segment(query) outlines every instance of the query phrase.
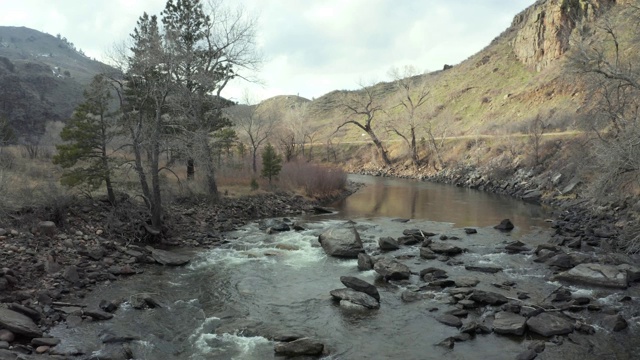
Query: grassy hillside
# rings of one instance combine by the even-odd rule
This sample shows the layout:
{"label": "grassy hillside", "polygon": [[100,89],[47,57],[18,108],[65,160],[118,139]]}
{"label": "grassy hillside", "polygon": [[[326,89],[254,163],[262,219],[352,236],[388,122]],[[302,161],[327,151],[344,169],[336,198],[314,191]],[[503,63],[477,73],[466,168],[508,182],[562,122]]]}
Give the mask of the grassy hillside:
{"label": "grassy hillside", "polygon": [[[565,18],[562,11],[570,11],[559,2],[542,1],[516,17],[512,26],[496,38],[483,50],[449,69],[421,75],[415,80],[426,82],[430,92],[424,116],[430,119],[432,127],[446,129],[447,135],[463,135],[525,133],[534,118],[539,114],[548,126],[546,131],[562,131],[575,129],[578,121],[589,108],[584,106],[585,92],[577,74],[568,65],[567,53],[557,54],[557,58],[546,56],[537,64],[531,64],[531,59],[519,58],[517,54],[527,52],[517,47],[527,39],[528,28],[541,11],[551,17],[555,11],[557,17]],[[308,124],[322,128],[322,139],[334,135],[338,140],[349,141],[361,140],[361,130],[355,127],[347,127],[345,131],[333,134],[334,129],[347,117],[343,107],[348,96],[358,95],[358,91],[333,91],[308,103]],[[394,97],[398,88],[394,82],[381,82],[370,87],[382,109],[393,112],[392,108],[398,103]],[[384,130],[385,117],[381,112],[373,124],[382,139],[398,139]],[[543,46],[560,48],[568,38],[549,39],[545,38]],[[265,100],[275,107],[284,97]],[[424,126],[418,126],[418,138],[425,136]],[[571,38],[576,36],[576,30],[560,35]],[[587,24],[595,18],[588,18],[585,11],[583,23]],[[285,114],[287,106],[283,103],[279,108]],[[575,3],[578,10],[583,5]],[[556,40],[558,44],[548,43]],[[421,64],[413,64],[420,68]]]}

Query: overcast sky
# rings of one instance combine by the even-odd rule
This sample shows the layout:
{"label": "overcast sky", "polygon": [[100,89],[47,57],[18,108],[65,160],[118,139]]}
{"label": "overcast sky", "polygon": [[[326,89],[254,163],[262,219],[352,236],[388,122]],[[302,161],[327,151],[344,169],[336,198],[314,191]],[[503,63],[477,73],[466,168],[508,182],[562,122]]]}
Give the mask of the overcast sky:
{"label": "overcast sky", "polygon": [[[246,88],[256,101],[277,95],[298,95],[311,99],[334,90],[355,89],[361,81],[369,83],[389,80],[387,73],[392,66],[412,65],[420,71],[440,70],[444,64],[457,64],[480,50],[509,26],[514,16],[535,2],[534,0],[225,0],[226,4],[233,6],[242,4],[248,13],[259,17],[258,43],[266,59],[259,76],[265,85],[257,86],[241,82],[232,84],[224,95],[239,101]],[[59,33],[91,57],[102,60],[115,43],[122,43],[132,31],[139,16],[144,12],[157,15],[164,8],[165,0],[0,0],[0,26],[24,26],[55,35]]]}

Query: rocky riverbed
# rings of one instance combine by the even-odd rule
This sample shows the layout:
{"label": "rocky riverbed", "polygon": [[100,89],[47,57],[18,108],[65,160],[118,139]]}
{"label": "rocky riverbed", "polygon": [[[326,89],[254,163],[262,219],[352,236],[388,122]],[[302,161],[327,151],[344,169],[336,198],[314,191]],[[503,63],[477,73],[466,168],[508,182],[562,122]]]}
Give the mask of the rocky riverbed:
{"label": "rocky riverbed", "polygon": [[[412,219],[394,219],[393,226],[383,225],[380,236],[359,236],[366,225],[350,222],[318,231],[315,242],[331,257],[358,259],[357,268],[365,274],[376,273],[377,281],[365,281],[366,277],[351,274],[338,279],[347,287],[325,291],[349,312],[385,311],[385,302],[396,296],[407,304],[436,300],[438,305],[428,308],[435,321],[456,331],[431,344],[447,351],[455,351],[459,345],[490,333],[527,341],[518,359],[567,357],[564,349],[571,349],[569,354],[586,358],[607,358],[598,352],[615,349],[617,358],[632,358],[633,344],[624,342],[625,333],[637,333],[640,270],[637,257],[612,252],[616,226],[605,216],[592,216],[569,208],[552,221],[553,234],[544,242],[530,238],[511,240],[508,235],[514,225],[505,220],[494,229],[470,228],[444,230],[414,226]],[[126,359],[135,356],[128,344],[135,339],[121,334],[107,334],[102,341],[115,351],[92,356],[86,353],[56,346],[62,339],[50,336],[50,327],[62,324],[72,328],[82,323],[107,322],[121,309],[121,301],[106,293],[98,305],[88,307],[82,298],[92,295],[92,290],[120,279],[139,274],[159,266],[179,266],[188,262],[193,252],[175,251],[175,247],[211,249],[233,245],[234,239],[222,235],[256,218],[309,214],[319,210],[314,203],[287,194],[266,194],[248,199],[227,199],[216,208],[185,204],[169,208],[165,241],[157,244],[143,244],[138,241],[144,234],[143,226],[133,220],[134,209],[115,214],[99,201],[87,201],[69,208],[61,226],[43,220],[26,229],[17,225],[29,218],[28,213],[14,215],[9,225],[0,230],[0,301],[0,359],[31,358],[77,358]],[[267,327],[237,326],[233,323],[224,328],[277,340],[274,353],[284,356],[331,356],[331,339],[316,340],[313,333],[273,337]],[[262,232],[269,234],[306,231],[304,224],[281,219],[261,224]],[[145,309],[161,306],[153,294],[135,294],[128,299],[134,308]],[[539,271],[532,275],[546,281],[544,289],[530,288],[533,283],[513,281],[514,275],[525,276],[534,265]],[[271,250],[246,256],[276,256],[279,252],[296,251],[299,245],[278,242]],[[482,243],[487,236],[502,238],[498,243]],[[617,347],[601,341],[608,338],[623,344]],[[397,227],[404,229],[397,233],[389,231]]]}
{"label": "rocky riverbed", "polygon": [[279,216],[298,216],[318,211],[319,203],[299,196],[283,193],[267,193],[235,199],[226,198],[214,206],[198,203],[171,205],[166,210],[164,235],[161,242],[145,243],[144,212],[135,202],[124,199],[116,209],[99,200],[79,200],[64,208],[64,213],[51,213],[41,209],[27,209],[10,215],[0,225],[0,359],[26,358],[31,354],[44,354],[38,357],[67,358],[74,354],[56,354],[55,345],[61,340],[46,336],[49,328],[61,323],[108,320],[117,303],[105,303],[101,308],[87,309],[77,301],[99,286],[141,273],[153,266],[179,266],[188,262],[190,258],[166,250],[178,248],[213,248],[226,242],[222,234],[243,225],[249,220]]}

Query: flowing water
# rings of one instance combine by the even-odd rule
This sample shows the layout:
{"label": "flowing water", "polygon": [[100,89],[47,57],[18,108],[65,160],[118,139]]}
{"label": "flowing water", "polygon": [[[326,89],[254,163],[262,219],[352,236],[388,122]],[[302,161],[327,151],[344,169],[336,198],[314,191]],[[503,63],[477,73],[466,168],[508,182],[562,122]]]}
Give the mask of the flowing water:
{"label": "flowing water", "polygon": [[[547,241],[551,233],[544,208],[472,190],[428,183],[357,176],[352,179],[366,184],[358,192],[334,205],[338,213],[301,219],[306,230],[267,235],[254,223],[226,235],[229,242],[222,247],[193,254],[195,259],[185,268],[149,267],[145,274],[111,284],[91,293],[85,303],[95,307],[101,299],[129,298],[136,293],[149,293],[162,304],[162,308],[135,310],[125,301],[111,321],[85,322],[76,327],[58,326],[51,333],[64,339],[61,347],[98,355],[106,353],[102,340],[107,333],[138,338],[129,345],[137,359],[272,359],[274,342],[267,339],[279,334],[309,336],[324,343],[329,350],[328,359],[512,359],[524,349],[523,338],[481,334],[472,340],[456,344],[453,351],[433,345],[459,332],[456,328],[442,325],[434,317],[454,308],[446,292],[421,290],[425,299],[408,303],[401,299],[402,292],[419,290],[425,283],[413,276],[410,282],[384,283],[371,271],[359,272],[355,261],[327,257],[316,239],[326,228],[353,220],[368,253],[376,253],[378,238],[384,236],[400,237],[404,229],[415,228],[461,238],[453,242],[469,250],[448,263],[419,259],[417,246],[409,246],[385,255],[399,256],[415,272],[431,266],[445,270],[450,277],[471,276],[480,280],[477,288],[515,297],[518,291],[528,292],[533,302],[542,300],[560,285],[547,280],[551,273],[545,266],[531,262],[531,255],[507,255],[500,249],[509,241],[520,240],[532,246]],[[330,290],[343,287],[339,280],[342,275],[357,276],[378,286],[381,297],[381,309],[363,312],[342,308],[328,295]],[[566,345],[556,350],[547,350],[538,358],[585,358],[583,348]],[[616,302],[622,296],[614,291],[573,288],[602,302]],[[469,273],[463,264],[497,264],[506,270],[497,274]],[[594,347],[618,356],[638,349],[619,345],[616,339],[602,346],[596,341]],[[510,233],[501,233],[491,227],[504,218],[510,218],[517,227]],[[464,321],[491,316],[490,309],[480,309]],[[512,290],[502,290],[492,286],[507,281],[517,283]],[[463,227],[476,227],[479,234],[466,235]],[[406,223],[398,222],[398,218],[412,219]]]}

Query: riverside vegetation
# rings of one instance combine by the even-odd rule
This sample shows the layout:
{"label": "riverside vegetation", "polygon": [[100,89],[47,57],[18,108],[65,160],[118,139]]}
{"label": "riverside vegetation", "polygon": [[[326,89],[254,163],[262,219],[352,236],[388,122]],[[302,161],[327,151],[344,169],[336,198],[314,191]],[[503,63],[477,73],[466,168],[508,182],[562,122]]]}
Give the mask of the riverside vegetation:
{"label": "riverside vegetation", "polygon": [[[219,95],[236,72],[253,69],[261,60],[254,47],[256,24],[244,15],[205,7],[198,1],[168,2],[160,18],[144,14],[133,31],[131,49],[119,55],[119,69],[107,68],[92,81],[64,129],[54,123],[37,131],[16,126],[16,119],[8,117],[0,122],[0,168],[2,263],[0,282],[4,302],[14,312],[31,314],[45,328],[65,319],[63,296],[81,297],[99,283],[138,272],[137,264],[182,262],[161,249],[172,245],[217,246],[225,241],[222,234],[251,219],[313,212],[318,202],[340,196],[346,185],[345,171],[442,181],[549,204],[557,210],[557,245],[585,251],[595,246],[634,254],[640,249],[638,218],[639,170],[637,101],[639,88],[637,52],[629,51],[637,42],[638,9],[638,1],[538,2],[515,18],[512,26],[480,53],[453,67],[420,76],[410,67],[391,71],[392,81],[364,87],[358,92],[336,91],[313,101],[293,96],[276,97],[254,106],[232,104]],[[31,345],[19,336],[40,338],[42,330],[15,331],[18,341],[2,332],[16,351],[49,351],[53,344],[41,339]],[[223,20],[242,29],[216,28],[208,14],[225,14]],[[276,148],[282,156],[283,165],[263,167],[260,159],[274,160]],[[550,27],[557,19],[568,31],[553,34]],[[2,76],[8,75],[12,60],[2,61]],[[544,254],[563,255],[558,248],[538,250]],[[82,316],[97,319],[109,315],[88,312]],[[562,257],[563,264],[578,265],[573,258]],[[186,18],[200,25],[194,29],[184,24]],[[540,13],[548,14],[542,23],[534,24]],[[236,49],[220,56],[218,48]]]}

